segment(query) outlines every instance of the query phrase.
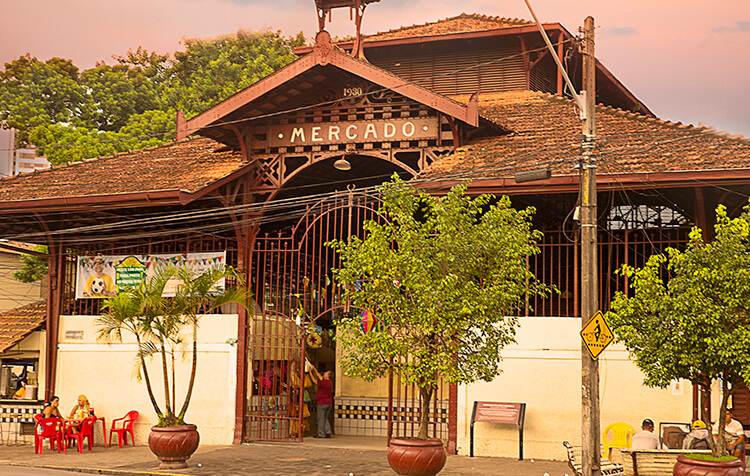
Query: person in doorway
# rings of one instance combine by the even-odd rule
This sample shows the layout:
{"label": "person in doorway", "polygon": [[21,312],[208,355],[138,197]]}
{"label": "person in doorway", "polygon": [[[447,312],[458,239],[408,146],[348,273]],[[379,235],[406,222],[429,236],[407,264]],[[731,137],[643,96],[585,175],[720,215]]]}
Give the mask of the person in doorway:
{"label": "person in doorway", "polygon": [[654,429],[654,424],[652,420],[647,418],[643,420],[641,427],[642,431],[635,434],[632,439],[632,449],[661,449],[661,443],[659,437],[653,433]]}
{"label": "person in doorway", "polygon": [[709,431],[707,430],[705,422],[701,420],[695,420],[691,426],[691,430],[685,437],[682,444],[682,449],[710,449],[709,439]]}
{"label": "person in doorway", "polygon": [[[725,438],[727,449],[731,455],[737,458],[744,454],[744,440],[745,442],[744,428],[740,422],[732,418],[732,413],[728,409],[726,412],[725,425]],[[713,432],[714,439],[717,439],[719,430],[718,423],[717,421],[713,426]]]}
{"label": "person in doorway", "polygon": [[13,398],[14,399],[25,399],[26,397],[26,383],[22,382],[21,383],[21,387],[14,393]]}
{"label": "person in doorway", "polygon": [[316,394],[317,400],[317,435],[314,435],[314,438],[330,438],[332,431],[329,421],[329,416],[331,412],[333,404],[331,371],[326,371],[321,375],[313,366],[313,372],[317,381],[318,389]]}

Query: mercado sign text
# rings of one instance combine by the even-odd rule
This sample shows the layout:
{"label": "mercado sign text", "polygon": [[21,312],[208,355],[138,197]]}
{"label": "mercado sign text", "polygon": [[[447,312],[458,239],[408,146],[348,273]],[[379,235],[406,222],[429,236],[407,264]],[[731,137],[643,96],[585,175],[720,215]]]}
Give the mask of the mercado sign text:
{"label": "mercado sign text", "polygon": [[322,145],[342,143],[389,142],[437,139],[439,135],[439,123],[436,117],[424,117],[422,118],[398,118],[394,119],[328,123],[313,123],[274,125],[269,127],[269,143],[271,147],[286,147],[312,145]]}

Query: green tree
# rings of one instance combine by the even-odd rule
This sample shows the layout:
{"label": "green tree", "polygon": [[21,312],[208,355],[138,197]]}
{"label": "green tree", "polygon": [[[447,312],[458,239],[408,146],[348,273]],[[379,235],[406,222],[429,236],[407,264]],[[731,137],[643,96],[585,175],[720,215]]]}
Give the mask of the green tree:
{"label": "green tree", "polygon": [[37,154],[45,155],[52,164],[61,164],[99,156],[110,155],[123,150],[128,150],[117,139],[116,133],[106,132],[88,128],[62,124],[45,124],[34,128],[29,135],[29,140],[33,143],[38,145]]}
{"label": "green tree", "polygon": [[93,68],[84,71],[81,75],[81,84],[88,90],[96,111],[90,122],[97,129],[105,131],[117,131],[126,125],[132,116],[160,108],[160,100],[158,88],[140,68],[129,68],[122,64],[110,66],[100,62]]}
{"label": "green tree", "polygon": [[[722,205],[716,211],[715,240],[705,243],[700,229],[693,228],[685,252],[669,247],[664,254],[651,255],[642,269],[623,265],[620,272],[631,280],[632,297],[618,291],[612,302],[607,317],[617,337],[635,357],[636,364],[645,374],[645,385],[665,388],[674,379],[686,379],[703,390],[704,397],[708,395],[713,381],[720,380],[723,393],[718,421],[724,422],[728,400],[735,386],[741,379],[750,384],[750,208],[746,207],[740,218],[730,219]],[[726,455],[724,425],[719,425],[718,444],[712,447],[714,456]],[[708,413],[703,411],[709,429]],[[706,409],[705,398],[701,406]]]}
{"label": "green tree", "polygon": [[[13,273],[13,278],[21,282],[28,283],[36,282],[44,278],[48,273],[48,258],[29,254],[21,254],[19,257],[22,263],[22,269],[18,270]],[[35,245],[31,250],[40,253],[47,254],[48,250],[47,246],[41,245]]]}
{"label": "green tree", "polygon": [[295,59],[293,49],[304,44],[304,36],[301,32],[295,37],[284,38],[281,33],[269,30],[254,32],[239,30],[236,35],[229,35],[209,40],[199,39],[185,39],[185,51],[174,53],[174,64],[170,72],[170,83],[165,91],[164,100],[172,107],[185,113],[188,117],[196,115],[290,63]]}
{"label": "green tree", "polygon": [[36,144],[44,144],[37,149],[39,154],[45,155],[52,164],[59,164],[107,155],[154,146],[174,139],[176,112],[172,110],[163,111],[159,110],[150,110],[140,114],[131,116],[126,124],[117,132],[102,131],[88,128],[57,124],[39,126],[30,133],[30,140]]}
{"label": "green tree", "polygon": [[[183,425],[194,387],[198,357],[197,349],[199,324],[202,317],[226,304],[233,303],[246,306],[247,294],[241,287],[233,287],[218,291],[216,287],[222,279],[231,278],[239,281],[239,277],[233,268],[213,269],[196,276],[192,269],[167,267],[160,270],[140,287],[127,289],[106,300],[103,305],[104,314],[95,320],[99,340],[107,343],[122,342],[122,332],[129,332],[135,336],[139,350],[136,356],[137,376],[145,381],[148,394],[159,421],[157,426],[166,427]],[[190,347],[191,371],[184,401],[179,411],[176,392],[176,362],[178,357],[185,354],[184,347],[187,342]],[[164,407],[158,404],[145,361],[157,356],[161,362],[164,393]],[[165,287],[173,279],[179,280],[174,297],[164,296]]]}
{"label": "green tree", "polygon": [[92,111],[92,105],[84,89],[78,82],[79,69],[69,59],[53,58],[43,62],[27,54],[5,65],[4,71],[0,72],[0,118],[5,120],[8,126],[18,129],[17,141],[19,146],[27,144],[29,133],[34,127],[56,123],[83,124]]}
{"label": "green tree", "polygon": [[137,69],[143,72],[144,75],[153,81],[156,85],[160,84],[168,77],[171,63],[170,55],[166,54],[162,55],[155,52],[150,52],[140,46],[134,51],[130,48],[126,54],[121,56],[117,55],[112,57],[120,64],[126,66],[130,69]]}
{"label": "green tree", "polygon": [[382,187],[383,202],[378,221],[365,222],[365,240],[353,236],[349,242],[337,241],[330,243],[340,255],[342,263],[335,275],[354,308],[374,313],[383,329],[363,333],[358,312],[351,313],[338,323],[338,338],[343,350],[343,367],[346,375],[370,380],[387,375],[389,370],[398,371],[405,382],[416,384],[420,390],[420,415],[419,438],[426,438],[429,403],[440,379],[453,383],[470,383],[478,380],[491,381],[500,371],[501,348],[515,341],[519,305],[523,296],[548,293],[548,288],[536,280],[526,265],[526,258],[539,252],[535,245],[542,235],[531,227],[532,207],[520,212],[512,208],[509,198],[484,195],[474,198],[466,197],[466,186],[455,186],[444,198],[433,197],[397,180]]}
{"label": "green tree", "polygon": [[284,38],[280,33],[268,30],[260,32],[241,32],[214,40],[185,39],[185,51],[175,53],[175,58],[146,50],[141,47],[122,56],[113,56],[118,63],[112,66],[101,63],[82,72],[69,60],[58,58],[41,61],[27,54],[5,65],[4,71],[0,72],[0,119],[18,130],[16,146],[36,145],[39,155],[46,155],[53,165],[156,145],[174,139],[176,110],[181,110],[189,117],[196,115],[289,63],[294,59],[293,48],[305,44],[302,32],[295,37]]}

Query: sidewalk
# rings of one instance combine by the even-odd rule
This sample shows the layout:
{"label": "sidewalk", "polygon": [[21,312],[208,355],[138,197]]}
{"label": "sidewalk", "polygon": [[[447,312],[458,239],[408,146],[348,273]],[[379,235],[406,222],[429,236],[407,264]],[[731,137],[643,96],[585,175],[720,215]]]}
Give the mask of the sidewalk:
{"label": "sidewalk", "polygon": [[[159,469],[159,462],[151,453],[147,446],[114,448],[95,447],[93,452],[77,453],[76,448],[69,448],[68,454],[59,454],[46,448],[43,455],[35,455],[33,444],[22,446],[0,446],[0,472],[2,465],[18,465],[98,474],[143,476],[152,475],[295,475],[391,476],[395,475],[386,461],[386,447],[384,438],[342,436],[321,440],[308,438],[302,443],[257,442],[234,446],[201,446],[188,462],[188,468],[172,471]],[[504,458],[449,456],[441,476],[495,475],[522,476],[563,476],[572,474],[566,462],[552,461],[519,461],[515,458]]]}

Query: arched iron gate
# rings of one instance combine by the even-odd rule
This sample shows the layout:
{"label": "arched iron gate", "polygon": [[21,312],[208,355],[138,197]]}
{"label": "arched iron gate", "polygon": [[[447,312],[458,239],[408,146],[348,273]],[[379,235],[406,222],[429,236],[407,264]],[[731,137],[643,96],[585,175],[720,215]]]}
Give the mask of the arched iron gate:
{"label": "arched iron gate", "polygon": [[[339,266],[338,256],[326,243],[335,239],[344,239],[355,235],[363,238],[363,222],[379,218],[377,212],[380,202],[377,196],[350,190],[333,195],[307,208],[299,221],[285,231],[257,237],[253,251],[253,273],[250,286],[256,301],[255,311],[249,316],[247,402],[244,440],[301,441],[304,415],[304,358],[307,346],[332,345],[336,319],[346,308],[341,291],[334,283],[331,271]],[[407,436],[417,431],[416,424],[418,390],[411,386],[402,385],[398,375],[391,375],[389,381],[389,395],[387,407],[379,416],[388,418],[387,435]],[[439,389],[431,406],[431,435],[448,440],[448,385]],[[360,413],[346,416],[362,419],[374,416]]]}

